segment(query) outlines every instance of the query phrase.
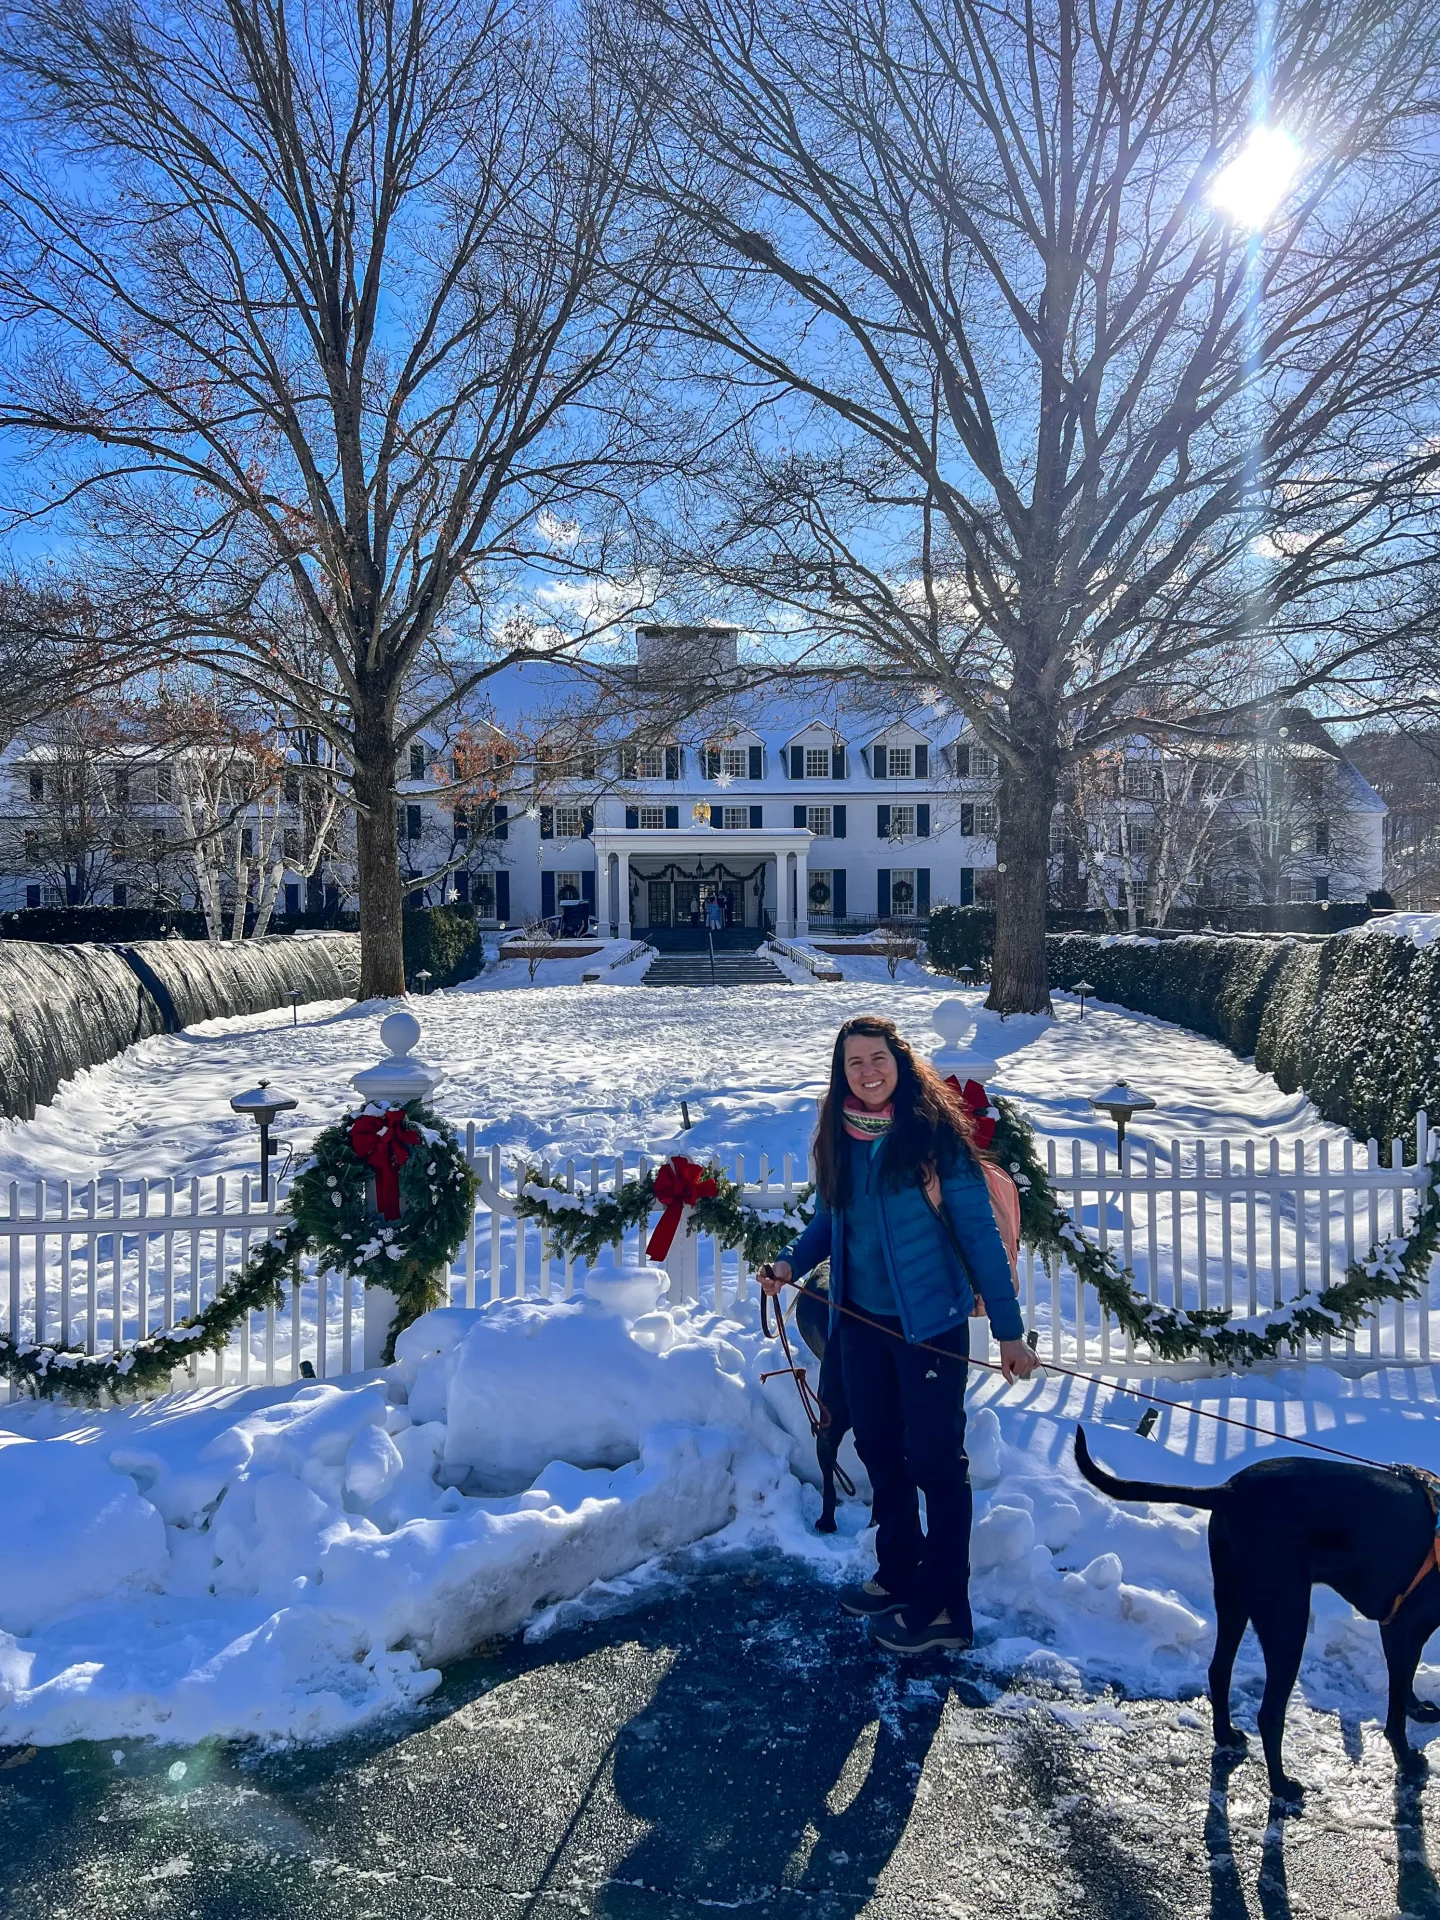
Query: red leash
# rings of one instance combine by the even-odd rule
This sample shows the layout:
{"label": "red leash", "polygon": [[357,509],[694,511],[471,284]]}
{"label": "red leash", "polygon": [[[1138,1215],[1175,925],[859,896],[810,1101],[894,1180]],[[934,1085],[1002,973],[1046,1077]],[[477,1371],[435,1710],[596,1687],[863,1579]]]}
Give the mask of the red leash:
{"label": "red leash", "polygon": [[[1279,1433],[1233,1417],[1074,1370],[1054,1362],[1041,1360],[1041,1369],[1157,1405],[1239,1429],[1273,1441],[1282,1441],[1356,1464],[1363,1464],[1390,1473],[1395,1467],[1323,1443]],[[804,1381],[805,1368],[795,1369],[777,1296],[777,1314],[783,1347],[791,1366],[778,1371],[795,1373],[803,1404],[809,1390]],[[830,1307],[902,1342],[905,1337],[855,1309],[833,1300]],[[908,1343],[952,1361],[963,1358],[929,1342]],[[971,1358],[965,1363],[1003,1374],[1003,1367],[997,1363]],[[803,1290],[802,1283],[792,1278],[780,1284]],[[762,1290],[762,1331],[765,1323],[764,1302],[767,1297]],[[828,1413],[820,1424],[829,1424]],[[773,1376],[762,1373],[761,1381]]]}

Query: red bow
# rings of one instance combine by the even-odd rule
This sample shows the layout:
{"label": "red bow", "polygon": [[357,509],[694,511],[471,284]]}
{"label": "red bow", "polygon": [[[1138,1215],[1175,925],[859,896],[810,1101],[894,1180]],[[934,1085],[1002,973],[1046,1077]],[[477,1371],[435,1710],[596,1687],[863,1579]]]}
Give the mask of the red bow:
{"label": "red bow", "polygon": [[962,1085],[954,1074],[947,1077],[946,1084],[955,1089],[972,1115],[972,1129],[975,1145],[983,1151],[992,1143],[996,1130],[996,1121],[988,1116],[989,1099],[982,1084],[972,1079]]}
{"label": "red bow", "polygon": [[352,1123],[349,1139],[352,1152],[374,1171],[377,1210],[387,1220],[398,1219],[400,1212],[399,1172],[410,1156],[408,1149],[419,1142],[421,1134],[406,1124],[403,1109],[389,1109],[381,1116],[362,1112]]}
{"label": "red bow", "polygon": [[681,1220],[683,1207],[694,1206],[701,1198],[717,1196],[719,1189],[717,1183],[700,1164],[682,1156],[674,1156],[660,1167],[654,1180],[654,1196],[665,1209],[646,1246],[647,1257],[662,1261],[669,1251]]}

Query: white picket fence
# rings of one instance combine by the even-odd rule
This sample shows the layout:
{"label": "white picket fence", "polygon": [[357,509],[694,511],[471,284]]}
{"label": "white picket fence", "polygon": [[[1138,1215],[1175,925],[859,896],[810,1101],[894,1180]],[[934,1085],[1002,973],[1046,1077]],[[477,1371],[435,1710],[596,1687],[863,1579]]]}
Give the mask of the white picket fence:
{"label": "white picket fence", "polygon": [[[1403,1228],[1431,1174],[1432,1138],[1423,1112],[1416,1124],[1418,1156],[1406,1165],[1398,1139],[1385,1166],[1376,1143],[1347,1142],[1337,1156],[1326,1142],[1180,1139],[1127,1144],[1124,1161],[1086,1141],[1046,1142],[1048,1172],[1059,1199],[1134,1273],[1137,1290],[1161,1304],[1222,1306],[1234,1316],[1256,1316],[1341,1275],[1350,1261]],[[62,1181],[11,1182],[0,1231],[8,1263],[0,1322],[9,1333],[107,1352],[196,1312],[280,1219],[284,1190],[232,1175],[181,1183],[105,1176],[81,1188]],[[362,1287],[306,1264],[282,1309],[256,1314],[225,1352],[190,1364],[193,1384],[263,1382],[349,1373],[363,1362]],[[566,1298],[583,1283],[583,1270],[556,1252],[539,1223],[516,1215],[513,1202],[523,1163],[476,1144],[473,1122],[467,1130],[467,1154],[481,1181],[477,1208],[451,1274],[451,1303],[471,1307],[501,1298]],[[1026,1324],[1037,1331],[1041,1356],[1101,1372],[1163,1371],[1127,1340],[1067,1265],[1041,1261],[1022,1249],[1019,1285]],[[1429,1286],[1417,1302],[1384,1304],[1355,1335],[1315,1342],[1300,1357],[1353,1367],[1427,1362],[1431,1355]],[[752,1276],[735,1251],[682,1230],[667,1258],[671,1299],[723,1312],[746,1308]],[[774,1169],[762,1155],[752,1167],[738,1156],[725,1167],[751,1205],[778,1212],[791,1208],[806,1174],[789,1155]],[[545,1164],[545,1174],[598,1193],[655,1163],[626,1156]]]}

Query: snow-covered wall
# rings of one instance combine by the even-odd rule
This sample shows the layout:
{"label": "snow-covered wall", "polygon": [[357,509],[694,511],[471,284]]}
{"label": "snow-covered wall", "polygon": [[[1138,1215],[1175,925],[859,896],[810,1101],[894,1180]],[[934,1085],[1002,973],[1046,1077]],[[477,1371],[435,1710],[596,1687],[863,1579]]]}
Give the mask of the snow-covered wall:
{"label": "snow-covered wall", "polygon": [[0,1114],[29,1118],[74,1073],[109,1059],[136,1041],[212,1018],[262,1012],[285,1005],[289,992],[298,989],[305,1000],[354,998],[359,988],[359,937],[353,934],[320,933],[222,945],[174,940],[141,942],[129,946],[55,945],[0,940]]}

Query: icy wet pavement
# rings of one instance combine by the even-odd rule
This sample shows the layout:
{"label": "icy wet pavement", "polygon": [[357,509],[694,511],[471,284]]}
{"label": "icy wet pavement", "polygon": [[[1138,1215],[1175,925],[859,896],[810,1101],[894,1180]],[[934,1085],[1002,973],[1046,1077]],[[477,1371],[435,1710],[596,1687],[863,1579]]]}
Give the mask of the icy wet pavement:
{"label": "icy wet pavement", "polygon": [[1428,1862],[1425,1817],[1440,1825],[1440,1787],[1396,1795],[1392,1764],[1376,1733],[1298,1708],[1292,1715],[1292,1769],[1322,1783],[1303,1819],[1271,1823],[1258,1760],[1213,1778],[1205,1703],[1094,1701],[1050,1693],[1033,1670],[1000,1695],[967,1679],[963,1658],[898,1665],[868,1651],[861,1628],[837,1614],[830,1592],[773,1558],[689,1574],[643,1608],[558,1634],[534,1647],[511,1643],[452,1669],[423,1717],[359,1744],[258,1755],[234,1749],[76,1746],[0,1756],[0,1910],[15,1920],[284,1916],[669,1920],[753,1911],[821,1920],[1182,1920],[1341,1920],[1440,1915],[1440,1888]]}

